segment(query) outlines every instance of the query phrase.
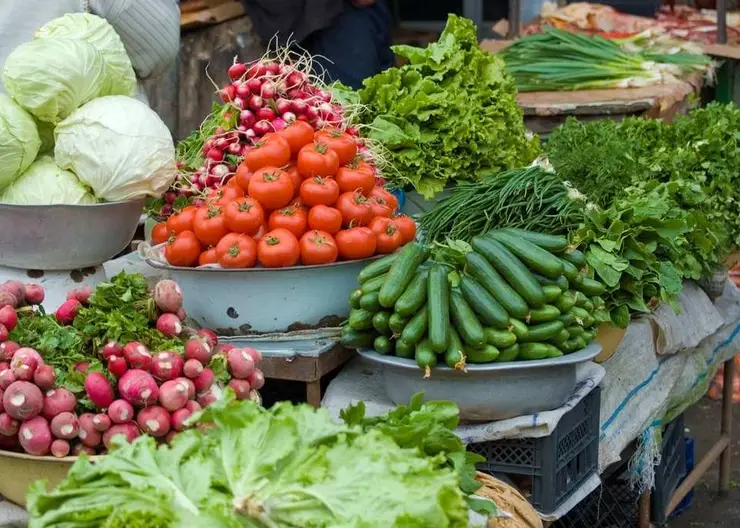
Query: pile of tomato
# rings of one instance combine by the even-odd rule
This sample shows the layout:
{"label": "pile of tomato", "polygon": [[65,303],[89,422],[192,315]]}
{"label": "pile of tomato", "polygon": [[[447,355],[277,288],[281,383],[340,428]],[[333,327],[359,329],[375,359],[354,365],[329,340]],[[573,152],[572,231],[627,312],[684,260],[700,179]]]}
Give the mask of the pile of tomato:
{"label": "pile of tomato", "polygon": [[358,154],[357,138],[334,129],[315,130],[304,121],[296,121],[282,130],[265,136],[246,153],[235,174],[220,188],[212,191],[199,206],[189,205],[155,226],[152,236],[154,244],[165,243],[165,259],[173,266],[192,267],[216,263],[225,268],[249,268],[258,265],[269,268],[326,264],[341,260],[355,260],[392,252],[415,237],[417,227],[411,218],[396,213],[398,206],[395,196],[376,184],[374,169]]}

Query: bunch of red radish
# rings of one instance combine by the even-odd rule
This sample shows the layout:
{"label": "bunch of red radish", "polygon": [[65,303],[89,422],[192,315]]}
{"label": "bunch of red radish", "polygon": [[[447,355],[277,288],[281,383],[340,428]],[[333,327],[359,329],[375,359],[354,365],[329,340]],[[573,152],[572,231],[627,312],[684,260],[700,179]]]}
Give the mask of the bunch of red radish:
{"label": "bunch of red radish", "polygon": [[[158,308],[163,312],[157,320],[157,329],[167,337],[184,339],[184,355],[174,351],[151,352],[140,342],[123,343],[109,342],[97,352],[105,367],[102,371],[90,369],[88,363],[79,363],[74,367],[85,374],[84,394],[75,395],[65,388],[56,386],[56,372],[37,351],[4,338],[0,344],[0,449],[21,449],[30,455],[62,457],[81,453],[96,454],[108,449],[114,437],[121,436],[129,442],[144,433],[167,442],[186,427],[186,422],[195,413],[217,400],[222,391],[210,366],[219,361],[225,362],[231,378],[228,383],[239,399],[258,398],[256,393],[264,384],[264,376],[257,367],[262,354],[251,348],[235,348],[228,345],[219,346],[217,336],[209,329],[194,330],[185,328],[176,313],[182,311],[182,295],[176,283],[165,279],[156,285],[153,296]],[[87,288],[70,291],[69,298],[54,315],[61,324],[71,324],[80,308],[86,304],[91,292]],[[7,305],[0,309],[0,317],[11,332],[17,323],[17,316],[11,306]],[[83,406],[77,398],[85,396],[87,400]],[[9,315],[8,309],[13,312],[14,320]],[[17,290],[19,284],[11,284]]]}
{"label": "bunch of red radish", "polygon": [[[160,212],[163,217],[171,214],[177,196],[196,197],[210,190],[217,189],[231,178],[243,157],[265,134],[281,130],[295,120],[306,121],[316,130],[327,128],[339,128],[354,136],[358,135],[357,129],[349,125],[349,111],[333,99],[331,91],[322,87],[295,62],[287,58],[283,60],[262,59],[248,64],[235,61],[228,71],[229,82],[217,92],[225,105],[222,124],[211,137],[205,139],[202,150],[205,163],[198,168],[179,166],[180,171],[171,190],[164,194],[165,202]],[[359,152],[370,152],[363,146]]]}

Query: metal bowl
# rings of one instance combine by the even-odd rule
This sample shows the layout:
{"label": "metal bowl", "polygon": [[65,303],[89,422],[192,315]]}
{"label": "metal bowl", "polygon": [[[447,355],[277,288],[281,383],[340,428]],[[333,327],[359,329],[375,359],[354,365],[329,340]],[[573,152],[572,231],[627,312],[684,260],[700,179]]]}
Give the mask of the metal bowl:
{"label": "metal bowl", "polygon": [[45,206],[0,204],[0,255],[0,266],[31,270],[69,270],[97,266],[120,253],[131,241],[136,231],[144,204],[144,200],[86,205],[53,205]]}
{"label": "metal bowl", "polygon": [[498,420],[550,410],[560,407],[572,394],[576,384],[576,369],[578,364],[591,360],[601,351],[601,345],[593,343],[582,350],[556,358],[537,360],[468,365],[466,371],[455,370],[445,366],[434,367],[429,379],[423,379],[423,373],[413,360],[383,355],[371,350],[358,350],[359,355],[380,365],[386,394],[394,404],[407,403],[413,394],[422,391],[426,400],[448,400],[456,402],[459,407],[461,419],[471,421],[485,421]]}
{"label": "metal bowl", "polygon": [[296,266],[277,269],[253,268],[236,270],[216,268],[186,268],[176,267],[151,259],[145,261],[157,269],[166,270],[183,291],[185,309],[189,317],[202,326],[213,329],[220,335],[277,332],[292,329],[316,327],[329,316],[344,318],[349,314],[348,297],[357,286],[357,275],[371,261],[381,257],[367,259],[312,266]]}

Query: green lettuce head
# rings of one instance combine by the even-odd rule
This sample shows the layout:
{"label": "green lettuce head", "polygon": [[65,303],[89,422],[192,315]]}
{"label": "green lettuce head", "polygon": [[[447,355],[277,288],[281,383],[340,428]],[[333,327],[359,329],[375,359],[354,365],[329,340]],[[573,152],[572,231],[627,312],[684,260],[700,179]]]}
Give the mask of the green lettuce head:
{"label": "green lettuce head", "polygon": [[19,205],[50,205],[63,204],[72,205],[97,203],[96,199],[79,180],[74,173],[59,168],[50,156],[41,156],[37,161],[33,162],[23,174],[0,195],[0,203]]}
{"label": "green lettuce head", "polygon": [[40,137],[32,117],[10,98],[0,93],[0,192],[19,177],[31,164],[37,156],[41,144]]}

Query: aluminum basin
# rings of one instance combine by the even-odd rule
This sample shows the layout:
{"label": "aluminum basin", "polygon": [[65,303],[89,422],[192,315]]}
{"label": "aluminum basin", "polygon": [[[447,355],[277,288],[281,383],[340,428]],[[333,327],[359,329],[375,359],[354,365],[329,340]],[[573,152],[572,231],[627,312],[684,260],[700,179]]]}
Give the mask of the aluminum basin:
{"label": "aluminum basin", "polygon": [[450,400],[458,404],[461,420],[474,421],[487,421],[498,420],[556,409],[566,402],[576,386],[576,370],[578,364],[591,360],[601,351],[601,345],[594,343],[581,350],[561,357],[540,360],[471,365],[467,365],[467,372],[457,371],[446,366],[435,367],[428,379],[423,379],[423,372],[412,360],[383,355],[371,350],[358,350],[360,355],[380,365],[386,394],[394,404],[406,404],[416,392],[423,392],[426,400]]}

